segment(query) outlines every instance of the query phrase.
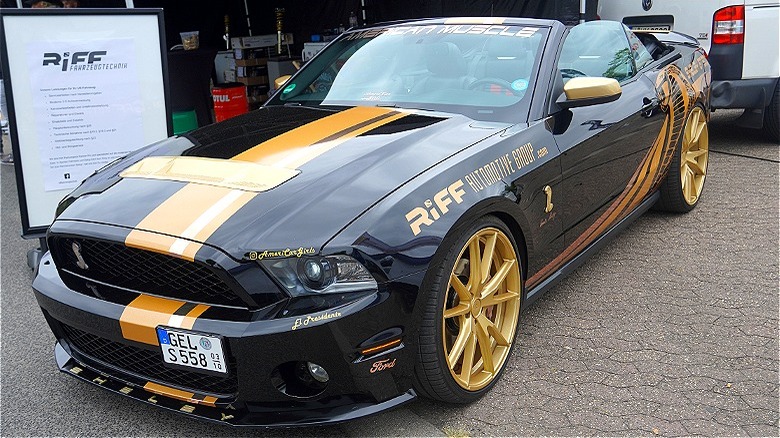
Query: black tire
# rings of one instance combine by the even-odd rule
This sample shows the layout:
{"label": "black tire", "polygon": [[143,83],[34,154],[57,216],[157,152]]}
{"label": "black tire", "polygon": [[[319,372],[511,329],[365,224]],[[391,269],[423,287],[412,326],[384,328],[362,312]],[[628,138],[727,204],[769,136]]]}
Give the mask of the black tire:
{"label": "black tire", "polygon": [[776,84],[772,99],[769,105],[764,110],[763,130],[764,130],[770,138],[770,140],[780,144],[780,79]]}
{"label": "black tire", "polygon": [[[678,213],[687,213],[694,209],[700,200],[700,194],[693,202],[689,202],[686,198],[684,194],[681,176],[682,153],[685,135],[694,113],[697,109],[701,111],[701,115],[706,116],[704,108],[697,105],[686,118],[685,125],[680,135],[670,167],[666,176],[659,189],[660,193],[660,198],[655,207],[655,209],[667,212]],[[707,124],[706,117],[703,123]]]}
{"label": "black tire", "polygon": [[[484,388],[472,391],[462,388],[456,381],[450,371],[443,342],[443,312],[448,292],[450,274],[465,245],[480,231],[492,228],[497,229],[508,237],[517,260],[519,269],[519,289],[518,306],[522,305],[522,298],[524,294],[524,283],[522,277],[522,264],[515,240],[507,226],[495,216],[484,216],[469,224],[453,229],[450,234],[455,238],[445,239],[445,243],[450,242],[446,248],[442,247],[435,257],[423,282],[423,304],[418,342],[418,352],[415,368],[415,387],[419,393],[429,398],[441,401],[460,404],[469,403],[479,398],[493,387],[503,373],[508,359],[504,360],[492,379]],[[505,358],[510,358],[515,344],[516,328]],[[519,320],[520,311],[517,316]]]}

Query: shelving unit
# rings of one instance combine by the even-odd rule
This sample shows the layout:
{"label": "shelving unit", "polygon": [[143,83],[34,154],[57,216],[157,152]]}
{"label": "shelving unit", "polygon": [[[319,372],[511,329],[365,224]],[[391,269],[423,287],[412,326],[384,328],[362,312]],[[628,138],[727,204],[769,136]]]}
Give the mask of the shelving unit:
{"label": "shelving unit", "polygon": [[289,45],[293,43],[293,37],[292,33],[282,34],[282,53],[278,53],[277,34],[231,38],[236,67],[235,74],[235,81],[247,85],[247,99],[252,110],[267,100],[269,91],[270,79],[268,73],[268,62],[270,58],[287,55]]}

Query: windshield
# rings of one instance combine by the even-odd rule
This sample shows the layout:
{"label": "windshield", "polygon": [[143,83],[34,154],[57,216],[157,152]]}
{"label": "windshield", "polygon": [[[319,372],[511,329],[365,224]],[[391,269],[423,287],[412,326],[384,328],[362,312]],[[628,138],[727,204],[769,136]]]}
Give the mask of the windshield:
{"label": "windshield", "polygon": [[517,25],[436,24],[382,28],[354,31],[344,35],[311,61],[269,101],[268,105],[295,104],[310,106],[388,106],[460,113],[478,120],[517,121],[526,115],[530,95],[529,84],[533,84],[542,45],[548,32],[545,28]]}

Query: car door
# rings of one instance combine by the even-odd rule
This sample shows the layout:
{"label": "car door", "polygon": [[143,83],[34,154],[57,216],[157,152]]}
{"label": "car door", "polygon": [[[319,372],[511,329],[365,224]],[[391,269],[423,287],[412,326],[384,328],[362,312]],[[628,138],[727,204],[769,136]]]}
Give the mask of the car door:
{"label": "car door", "polygon": [[664,118],[657,109],[658,103],[654,83],[642,73],[638,73],[634,58],[636,51],[631,48],[624,26],[618,22],[595,21],[581,24],[571,29],[564,41],[556,71],[565,79],[580,76],[599,76],[615,78],[621,84],[622,94],[616,101],[562,110],[556,114],[555,140],[561,153],[562,179],[558,200],[564,207],[561,218],[567,245],[572,243],[594,223],[627,186],[647,151],[653,143]]}

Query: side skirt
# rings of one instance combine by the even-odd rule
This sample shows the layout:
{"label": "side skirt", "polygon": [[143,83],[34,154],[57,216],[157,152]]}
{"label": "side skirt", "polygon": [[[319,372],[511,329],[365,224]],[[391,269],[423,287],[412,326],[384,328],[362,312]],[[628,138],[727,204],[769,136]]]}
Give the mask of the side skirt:
{"label": "side skirt", "polygon": [[593,254],[599,250],[608,243],[621,232],[630,224],[652,207],[660,197],[660,192],[655,192],[638,206],[636,209],[598,238],[590,245],[576,256],[565,264],[557,271],[552,274],[527,293],[523,307],[526,308],[534,302],[554,286],[562,279],[580,266]]}

